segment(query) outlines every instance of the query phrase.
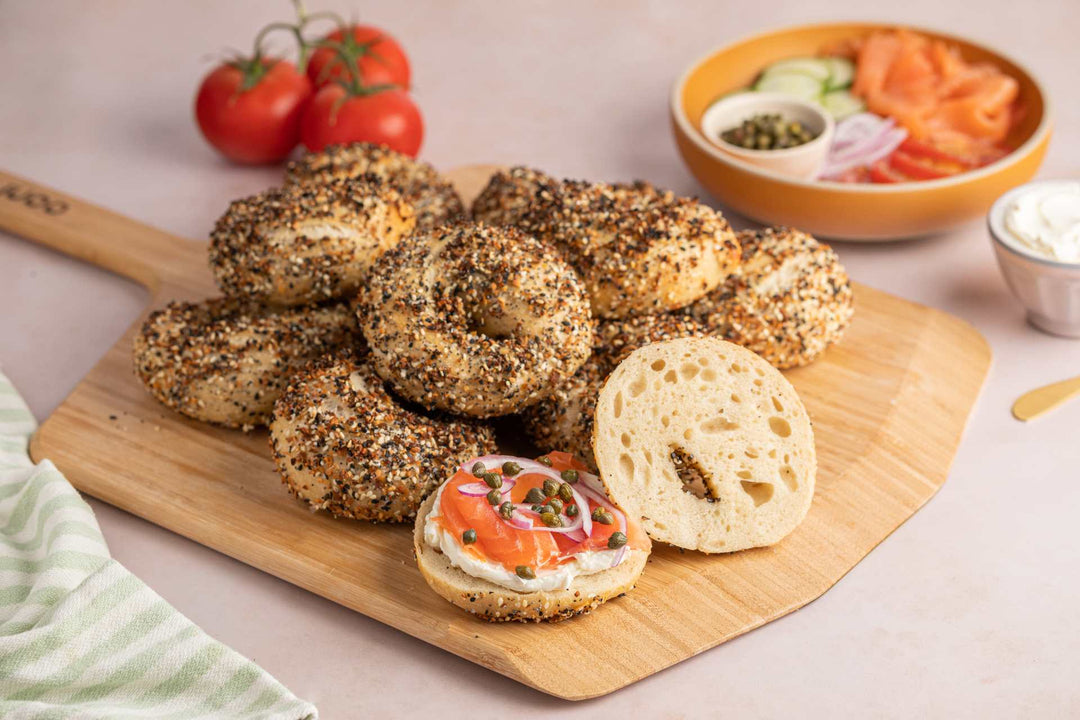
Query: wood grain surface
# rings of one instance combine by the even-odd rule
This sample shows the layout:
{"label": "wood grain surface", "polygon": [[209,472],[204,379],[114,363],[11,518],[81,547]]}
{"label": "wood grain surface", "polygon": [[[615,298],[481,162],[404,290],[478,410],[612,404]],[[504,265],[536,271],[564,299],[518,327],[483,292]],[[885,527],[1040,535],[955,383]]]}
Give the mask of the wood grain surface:
{"label": "wood grain surface", "polygon": [[[788,372],[814,420],[819,462],[817,490],[809,516],[793,534],[774,547],[712,557],[657,546],[636,590],[589,615],[554,625],[485,624],[451,606],[428,589],[414,565],[408,528],[336,520],[312,513],[288,495],[272,466],[265,432],[244,433],[212,427],[183,418],[153,401],[134,378],[130,353],[132,335],[142,319],[120,339],[39,430],[30,447],[35,459],[50,458],[82,491],[518,681],[562,698],[583,699],[608,693],[795,610],[822,594],[938,491],[945,480],[963,429],[990,366],[990,350],[979,333],[959,319],[863,286],[856,286],[857,315],[843,342],[810,367]],[[199,299],[214,293],[204,243],[176,238],[10,175],[0,173],[0,227],[131,277],[151,289],[151,310],[172,299]],[[467,199],[475,194],[493,168],[473,165],[449,173]],[[518,445],[509,422],[499,431],[508,446]]]}

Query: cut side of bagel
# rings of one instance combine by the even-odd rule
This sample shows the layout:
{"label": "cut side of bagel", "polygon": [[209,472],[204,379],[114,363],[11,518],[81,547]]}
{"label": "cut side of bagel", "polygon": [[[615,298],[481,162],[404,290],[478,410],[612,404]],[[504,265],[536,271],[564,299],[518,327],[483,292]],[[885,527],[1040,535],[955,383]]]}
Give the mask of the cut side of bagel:
{"label": "cut side of bagel", "polygon": [[417,516],[413,537],[414,551],[420,571],[428,585],[438,594],[456,606],[482,619],[494,622],[518,621],[523,622],[557,621],[588,612],[610,599],[617,597],[633,589],[648,560],[647,552],[632,552],[615,568],[598,573],[576,577],[570,588],[551,591],[517,592],[483,579],[472,577],[450,563],[448,556],[424,543],[424,525],[438,494],[432,493],[422,504]]}
{"label": "cut side of bagel", "polygon": [[707,337],[678,339],[646,346],[630,354],[607,379],[597,401],[593,439],[595,459],[608,494],[631,516],[638,517],[652,539],[713,554],[775,544],[801,523],[810,507],[815,484],[816,456],[810,419],[794,388],[774,367],[753,352],[723,340]]}

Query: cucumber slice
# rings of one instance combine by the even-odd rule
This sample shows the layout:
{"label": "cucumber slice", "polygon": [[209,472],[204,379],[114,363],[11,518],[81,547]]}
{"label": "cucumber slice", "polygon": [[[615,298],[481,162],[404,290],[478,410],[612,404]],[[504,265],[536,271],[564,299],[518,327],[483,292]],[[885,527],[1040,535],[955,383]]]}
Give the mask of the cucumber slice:
{"label": "cucumber slice", "polygon": [[829,91],[833,91],[850,87],[854,79],[855,69],[854,63],[845,58],[831,57],[821,60],[828,66],[829,72],[827,83]]}
{"label": "cucumber slice", "polygon": [[766,67],[763,72],[763,76],[776,75],[784,75],[794,73],[800,73],[811,77],[823,83],[830,78],[831,66],[823,60],[811,58],[791,58],[793,59],[782,60]]}
{"label": "cucumber slice", "polygon": [[835,90],[825,94],[821,100],[821,103],[825,110],[831,114],[835,120],[840,120],[851,115],[864,111],[866,107],[864,102],[846,90]]}
{"label": "cucumber slice", "polygon": [[824,88],[822,82],[808,75],[798,72],[779,74],[767,74],[759,80],[754,89],[760,92],[777,92],[813,102],[820,102]]}

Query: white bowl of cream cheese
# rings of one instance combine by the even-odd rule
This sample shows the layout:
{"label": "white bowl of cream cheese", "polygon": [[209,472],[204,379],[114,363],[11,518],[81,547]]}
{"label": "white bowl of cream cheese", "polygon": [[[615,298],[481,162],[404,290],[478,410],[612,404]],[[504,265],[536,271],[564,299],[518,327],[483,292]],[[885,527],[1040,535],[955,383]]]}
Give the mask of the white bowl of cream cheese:
{"label": "white bowl of cream cheese", "polygon": [[996,201],[989,213],[989,228],[998,262],[1010,288],[1027,310],[1029,321],[1038,328],[1056,335],[1080,338],[1080,180],[1046,180],[1025,184],[1011,190]]}

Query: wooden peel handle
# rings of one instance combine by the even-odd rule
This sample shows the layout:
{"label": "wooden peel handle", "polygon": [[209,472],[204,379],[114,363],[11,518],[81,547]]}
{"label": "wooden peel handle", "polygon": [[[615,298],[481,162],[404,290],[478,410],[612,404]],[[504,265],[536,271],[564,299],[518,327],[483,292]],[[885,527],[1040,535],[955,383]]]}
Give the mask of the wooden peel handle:
{"label": "wooden peel handle", "polygon": [[94,264],[135,280],[153,291],[157,289],[164,278],[178,272],[191,262],[194,244],[115,213],[6,172],[0,170],[0,229]]}

